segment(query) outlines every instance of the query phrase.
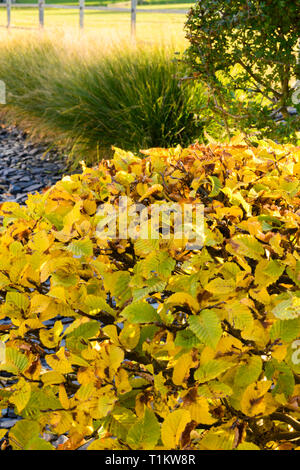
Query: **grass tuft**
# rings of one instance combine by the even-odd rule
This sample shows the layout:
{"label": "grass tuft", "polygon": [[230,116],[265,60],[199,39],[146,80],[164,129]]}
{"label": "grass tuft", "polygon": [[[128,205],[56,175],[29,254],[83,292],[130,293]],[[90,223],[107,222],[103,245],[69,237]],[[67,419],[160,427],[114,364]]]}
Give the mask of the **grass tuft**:
{"label": "grass tuft", "polygon": [[186,146],[201,136],[202,126],[195,119],[194,114],[204,101],[201,85],[180,84],[179,77],[185,73],[174,59],[173,49],[154,46],[133,47],[125,44],[117,44],[109,47],[105,54],[98,45],[87,53],[77,48],[72,49],[63,44],[60,48],[46,37],[38,42],[31,40],[23,41],[10,41],[0,46],[0,76],[7,84],[7,105],[4,109],[7,116],[35,136],[42,136],[57,144],[63,145],[76,151],[81,158],[83,152],[87,161],[95,161],[97,157],[110,156],[111,146],[118,146],[128,150],[135,150],[152,147],[169,147],[179,144]]}

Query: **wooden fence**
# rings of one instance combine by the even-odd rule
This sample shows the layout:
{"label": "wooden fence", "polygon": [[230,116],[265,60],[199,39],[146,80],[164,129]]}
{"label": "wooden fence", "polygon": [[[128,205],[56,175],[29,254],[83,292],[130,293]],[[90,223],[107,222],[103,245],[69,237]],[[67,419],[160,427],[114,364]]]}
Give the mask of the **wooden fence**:
{"label": "wooden fence", "polygon": [[2,4],[0,2],[0,7],[6,7],[7,13],[7,28],[11,28],[11,9],[14,8],[38,8],[39,28],[43,29],[45,22],[45,9],[49,8],[62,9],[74,9],[79,10],[79,25],[80,29],[84,29],[84,17],[85,11],[91,11],[89,10],[100,11],[122,12],[131,13],[131,34],[132,38],[135,38],[136,32],[137,13],[141,12],[145,13],[180,14],[187,14],[187,10],[171,9],[145,9],[141,8],[137,9],[137,0],[131,0],[131,8],[103,7],[91,6],[85,5],[85,0],[79,0],[78,6],[74,5],[52,4],[46,4],[45,0],[38,0],[38,4],[22,4],[14,3],[10,0],[6,0],[6,2]]}

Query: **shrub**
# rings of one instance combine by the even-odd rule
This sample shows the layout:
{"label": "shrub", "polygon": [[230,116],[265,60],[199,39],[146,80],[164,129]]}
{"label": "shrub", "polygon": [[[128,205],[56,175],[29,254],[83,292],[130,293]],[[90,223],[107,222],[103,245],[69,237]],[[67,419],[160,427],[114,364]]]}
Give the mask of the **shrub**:
{"label": "shrub", "polygon": [[[14,449],[52,449],[52,443],[44,441],[45,432],[55,437],[65,434],[69,438],[60,448],[73,449],[88,441],[91,449],[278,449],[299,447],[299,362],[300,310],[299,203],[300,149],[291,145],[280,146],[265,140],[256,149],[236,140],[229,145],[195,145],[185,149],[150,149],[144,159],[116,148],[114,158],[92,169],[84,168],[83,174],[68,176],[42,194],[30,195],[24,208],[10,201],[1,205],[2,224],[0,235],[0,318],[5,319],[0,328],[0,337],[6,346],[6,361],[1,364],[0,409],[13,408],[20,419],[8,432],[8,441]],[[203,249],[187,250],[181,239],[99,239],[96,228],[101,220],[99,209],[104,202],[115,204],[126,194],[130,205],[141,200],[147,207],[168,201],[180,203],[199,202],[205,206],[205,236]]]}
{"label": "shrub", "polygon": [[[186,25],[187,37],[190,43],[185,55],[185,60],[193,70],[194,77],[199,77],[207,85],[212,113],[220,117],[229,132],[235,129],[239,129],[245,132],[261,131],[264,136],[268,135],[281,141],[295,139],[299,130],[299,114],[289,115],[288,107],[293,105],[292,97],[296,78],[300,78],[299,51],[297,51],[297,41],[300,36],[299,5],[292,0],[272,0],[268,1],[252,0],[229,1],[225,0],[200,0],[190,11]],[[275,119],[281,114],[285,121],[278,123]],[[297,108],[299,113],[300,108],[298,103]]]}
{"label": "shrub", "polygon": [[132,49],[125,45],[112,47],[105,53],[96,48],[91,56],[73,52],[66,47],[60,49],[47,39],[39,43],[30,41],[24,44],[12,42],[6,47],[1,44],[0,75],[6,81],[8,94],[6,110],[14,120],[31,134],[46,136],[51,143],[64,143],[73,148],[73,155],[83,152],[86,161],[95,161],[98,155],[108,157],[111,146],[116,144],[127,150],[158,146],[188,145],[202,134],[202,124],[194,118],[194,110],[202,100],[202,86],[192,87],[180,86],[176,75],[181,73],[173,59],[173,51],[149,47]]}

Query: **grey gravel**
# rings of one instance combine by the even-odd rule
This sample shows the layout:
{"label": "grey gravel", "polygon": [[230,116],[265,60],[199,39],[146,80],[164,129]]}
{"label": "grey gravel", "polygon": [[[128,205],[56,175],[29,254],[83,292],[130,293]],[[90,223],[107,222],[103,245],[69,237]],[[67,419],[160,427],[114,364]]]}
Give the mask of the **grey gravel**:
{"label": "grey gravel", "polygon": [[[4,127],[0,125],[0,203],[7,201],[12,201],[24,204],[29,193],[41,192],[44,189],[54,184],[66,174],[75,173],[68,169],[66,156],[54,149],[48,150],[46,145],[32,143],[23,132],[15,127]],[[77,169],[76,173],[82,171]]]}

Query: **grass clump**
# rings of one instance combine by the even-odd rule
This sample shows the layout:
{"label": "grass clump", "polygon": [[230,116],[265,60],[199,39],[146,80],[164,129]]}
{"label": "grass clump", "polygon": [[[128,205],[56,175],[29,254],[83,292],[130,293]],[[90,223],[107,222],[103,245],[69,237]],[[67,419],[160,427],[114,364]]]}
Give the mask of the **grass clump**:
{"label": "grass clump", "polygon": [[4,110],[7,115],[35,135],[50,137],[52,142],[61,143],[76,150],[77,154],[88,153],[88,159],[93,160],[98,156],[108,155],[112,145],[116,145],[128,150],[153,147],[167,147],[179,144],[186,145],[192,142],[202,134],[202,125],[194,113],[204,100],[201,85],[193,86],[180,85],[179,76],[184,73],[177,64],[172,50],[155,47],[142,47],[113,46],[104,54],[97,46],[92,53],[83,54],[78,50],[70,50],[64,46],[59,48],[51,41],[46,39],[38,43],[29,41],[24,44],[10,42],[5,46],[1,46],[0,67],[0,78],[6,80],[8,92],[7,104]]}

